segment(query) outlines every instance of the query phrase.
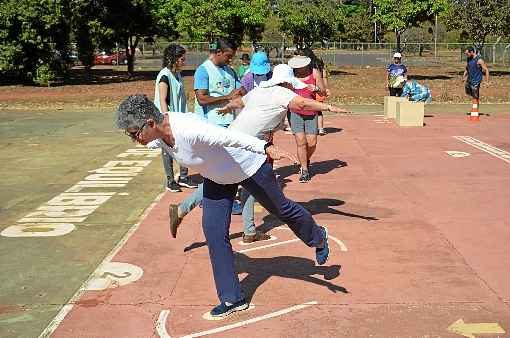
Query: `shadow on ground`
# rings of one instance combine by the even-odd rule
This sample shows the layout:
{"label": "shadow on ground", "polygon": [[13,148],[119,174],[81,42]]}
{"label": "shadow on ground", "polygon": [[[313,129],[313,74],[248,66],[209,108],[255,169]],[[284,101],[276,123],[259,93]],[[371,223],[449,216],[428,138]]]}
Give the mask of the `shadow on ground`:
{"label": "shadow on ground", "polygon": [[[326,287],[331,291],[335,293],[337,292],[348,293],[348,290],[341,286],[336,285],[327,281],[337,278],[340,274],[341,265],[323,266],[316,266],[314,261],[306,258],[287,256],[282,256],[267,258],[252,258],[240,253],[236,253],[236,272],[249,274],[241,281],[242,288],[248,301],[250,301],[258,288],[273,276],[299,280]],[[325,280],[313,276],[318,275],[322,276]]]}
{"label": "shadow on ground", "polygon": [[[327,213],[344,217],[363,219],[364,220],[369,221],[380,220],[376,217],[372,216],[361,215],[353,213],[345,212],[334,209],[333,206],[341,206],[347,203],[338,199],[320,198],[318,199],[314,199],[307,202],[297,202],[306,208],[312,215],[323,214]],[[267,232],[274,228],[285,224],[275,216],[271,214],[269,214],[263,218],[263,224],[259,226],[257,230],[264,232]],[[184,252],[186,252],[206,246],[207,242],[203,241],[204,242],[195,242],[184,248]],[[240,238],[243,236],[243,232],[238,232],[229,235],[230,240]]]}

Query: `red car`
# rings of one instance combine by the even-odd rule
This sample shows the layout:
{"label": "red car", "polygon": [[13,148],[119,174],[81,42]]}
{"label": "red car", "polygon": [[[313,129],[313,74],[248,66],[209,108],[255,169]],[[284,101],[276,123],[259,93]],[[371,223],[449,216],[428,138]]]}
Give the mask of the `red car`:
{"label": "red car", "polygon": [[127,58],[124,52],[107,53],[103,51],[99,54],[94,55],[94,64],[97,65],[108,65],[127,64]]}

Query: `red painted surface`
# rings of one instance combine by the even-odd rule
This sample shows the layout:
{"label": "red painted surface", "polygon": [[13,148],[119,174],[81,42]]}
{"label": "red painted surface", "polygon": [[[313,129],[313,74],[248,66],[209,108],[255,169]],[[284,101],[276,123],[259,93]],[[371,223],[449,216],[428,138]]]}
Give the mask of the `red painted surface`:
{"label": "red painted surface", "polygon": [[[327,225],[331,234],[346,243],[349,252],[340,252],[339,247],[331,241],[332,255],[326,267],[315,266],[313,250],[298,242],[238,255],[240,277],[256,308],[220,321],[204,321],[201,316],[217,303],[207,249],[204,245],[184,253],[184,247],[204,241],[200,225],[201,209],[194,210],[185,220],[176,239],[171,239],[167,225],[167,203],[183,198],[185,194],[167,194],[150,213],[113,261],[125,262],[143,267],[144,276],[133,284],[104,291],[86,292],[56,331],[53,337],[154,337],[156,322],[161,310],[171,310],[165,327],[173,338],[242,321],[310,301],[318,301],[318,305],[214,335],[223,337],[456,337],[445,329],[460,317],[466,322],[497,322],[510,333],[510,187],[510,164],[454,139],[453,135],[468,135],[510,152],[509,116],[483,117],[479,124],[471,124],[462,116],[426,118],[425,128],[400,128],[394,124],[377,124],[374,117],[326,117],[326,127],[343,129],[319,138],[318,150],[312,161],[312,172],[317,173],[309,184],[298,184],[295,167],[285,170],[285,194],[309,207],[318,223]],[[293,136],[280,133],[274,142],[286,149],[294,150]],[[269,232],[281,241],[295,238],[290,231],[274,229]],[[241,216],[233,216],[231,233],[239,235],[242,230]],[[447,149],[468,152],[472,156],[454,159],[446,154]],[[256,216],[259,225],[263,219],[272,224],[280,224],[264,212]],[[232,240],[234,249],[239,250],[276,242],[240,246],[237,238]]]}

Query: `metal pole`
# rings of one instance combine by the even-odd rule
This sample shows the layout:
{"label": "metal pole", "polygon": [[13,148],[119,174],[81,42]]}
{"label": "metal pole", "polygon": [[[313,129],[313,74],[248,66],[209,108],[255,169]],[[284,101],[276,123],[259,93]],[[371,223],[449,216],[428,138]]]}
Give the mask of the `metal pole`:
{"label": "metal pole", "polygon": [[[374,42],[377,43],[377,20],[374,20]],[[377,12],[377,9],[374,5],[374,16],[375,16]]]}
{"label": "metal pole", "polygon": [[435,27],[434,31],[435,35],[434,40],[435,38],[434,45],[434,51],[435,59],[437,59],[437,41],[438,25],[437,14],[435,14]]}

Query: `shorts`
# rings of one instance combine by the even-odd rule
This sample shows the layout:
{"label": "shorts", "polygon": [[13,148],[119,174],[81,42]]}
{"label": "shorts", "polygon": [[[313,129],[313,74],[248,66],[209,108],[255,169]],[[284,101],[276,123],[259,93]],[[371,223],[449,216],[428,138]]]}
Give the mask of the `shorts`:
{"label": "shorts", "polygon": [[401,96],[403,92],[403,88],[393,88],[389,87],[389,90],[390,96],[396,96],[400,97]]}
{"label": "shorts", "polygon": [[479,99],[480,97],[480,84],[476,85],[471,85],[473,84],[466,83],[465,86],[465,93],[475,99]]}
{"label": "shorts", "polygon": [[301,115],[290,111],[289,117],[289,121],[291,129],[294,134],[300,133],[304,133],[308,135],[318,135],[318,119],[317,114],[313,115]]}

